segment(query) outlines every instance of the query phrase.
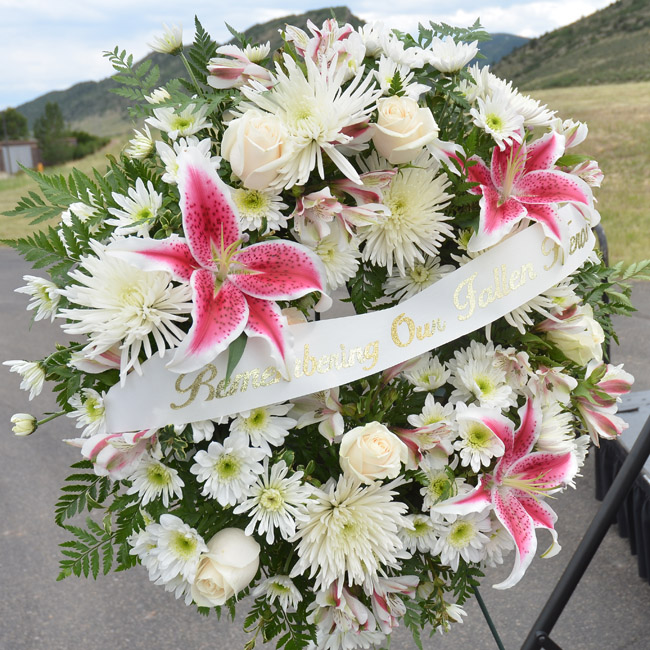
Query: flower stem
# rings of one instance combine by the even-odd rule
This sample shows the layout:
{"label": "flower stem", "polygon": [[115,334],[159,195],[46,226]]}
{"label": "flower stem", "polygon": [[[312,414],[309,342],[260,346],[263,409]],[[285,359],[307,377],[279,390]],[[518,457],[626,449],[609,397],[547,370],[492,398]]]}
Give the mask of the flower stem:
{"label": "flower stem", "polygon": [[40,426],[61,416],[65,414],[65,411],[61,411],[51,414],[47,417],[41,420],[37,421],[37,426]]}
{"label": "flower stem", "polygon": [[203,92],[193,72],[185,55],[181,51],[180,57],[183,62],[192,82],[197,90],[198,94],[203,97]]}

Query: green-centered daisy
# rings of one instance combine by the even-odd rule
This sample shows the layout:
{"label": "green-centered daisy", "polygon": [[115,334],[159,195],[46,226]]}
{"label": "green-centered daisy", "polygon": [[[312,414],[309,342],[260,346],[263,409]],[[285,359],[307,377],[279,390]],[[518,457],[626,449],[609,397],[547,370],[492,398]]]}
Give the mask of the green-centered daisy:
{"label": "green-centered daisy", "polygon": [[416,364],[404,373],[404,377],[414,388],[414,392],[431,392],[444,385],[447,381],[450,375],[450,371],[440,361],[437,356],[430,354],[424,354],[419,359]]}
{"label": "green-centered daisy", "polygon": [[440,259],[436,257],[429,257],[421,262],[417,262],[411,267],[406,269],[404,276],[394,272],[392,276],[388,278],[385,286],[387,294],[393,296],[400,301],[412,297],[433,284],[446,275],[456,269],[451,265],[440,265]]}
{"label": "green-centered daisy", "polygon": [[437,534],[435,529],[434,522],[429,514],[415,514],[406,517],[412,526],[401,529],[399,534],[407,551],[414,553],[418,551],[424,553],[431,553],[437,541]]}
{"label": "green-centered daisy", "polygon": [[215,499],[223,506],[232,506],[242,501],[248,494],[250,489],[264,469],[260,462],[266,455],[262,449],[249,447],[247,437],[240,435],[231,435],[221,443],[214,441],[209,444],[207,451],[203,450],[198,451],[194,457],[195,464],[191,466],[190,472],[196,475],[199,482],[203,483],[202,495]]}
{"label": "green-centered daisy", "polygon": [[138,494],[141,500],[141,505],[145,506],[155,499],[162,498],[162,502],[165,507],[169,507],[169,498],[175,496],[181,499],[184,483],[176,470],[163,464],[155,457],[147,455],[143,457],[133,474],[128,477],[132,482],[131,487],[127,490],[127,494]]}
{"label": "green-centered daisy", "polygon": [[293,418],[285,416],[294,405],[290,403],[263,406],[239,413],[235,419],[230,423],[230,431],[233,436],[240,436],[249,441],[252,446],[261,449],[263,453],[270,456],[272,452],[271,446],[281,446],[290,429],[296,425],[297,421]]}
{"label": "green-centered daisy", "polygon": [[454,571],[458,570],[459,561],[461,557],[467,562],[479,563],[486,555],[485,547],[488,542],[488,536],[491,531],[491,524],[488,511],[484,513],[472,513],[437,524],[438,538],[434,554],[439,554],[442,563],[448,566]]}
{"label": "green-centered daisy", "polygon": [[454,449],[459,452],[462,467],[470,466],[475,473],[479,473],[482,466],[489,466],[494,458],[502,457],[505,450],[504,443],[490,428],[483,423],[483,419],[491,417],[500,417],[501,413],[497,408],[493,410],[484,408],[468,407],[462,403],[458,403],[456,419],[458,424],[459,439],[454,442]]}
{"label": "green-centered daisy", "polygon": [[188,104],[180,113],[176,113],[172,107],[161,107],[153,110],[154,116],[144,120],[153,127],[166,132],[173,141],[180,136],[187,136],[192,135],[206,128],[211,128],[211,123],[206,119],[207,113],[209,107],[206,105],[196,108],[195,104]]}
{"label": "green-centered daisy", "polygon": [[76,428],[80,428],[85,427],[81,434],[81,437],[89,437],[99,433],[104,433],[105,429],[105,409],[103,399],[103,395],[92,389],[87,388],[69,398],[69,403],[74,410],[66,414],[69,417],[77,419]]}
{"label": "green-centered daisy", "polygon": [[266,540],[268,544],[273,544],[275,537],[275,528],[279,529],[280,535],[283,539],[287,540],[295,534],[296,520],[306,520],[306,515],[303,507],[311,493],[311,487],[302,483],[303,472],[297,471],[287,478],[288,468],[285,462],[281,461],[273,465],[269,475],[268,458],[264,462],[264,472],[249,490],[249,498],[235,508],[233,512],[237,514],[248,512],[251,519],[245,530],[246,535],[252,535],[256,530],[259,535],[266,533]]}
{"label": "green-centered daisy", "polygon": [[302,600],[302,595],[289,576],[283,575],[275,575],[265,579],[256,586],[251,594],[255,598],[264,594],[271,604],[277,599],[282,609],[287,612],[290,608],[295,608]]}
{"label": "green-centered daisy", "polygon": [[287,217],[281,212],[289,206],[283,202],[281,197],[272,191],[240,188],[231,190],[231,197],[236,207],[242,230],[260,231],[265,222],[266,226],[263,234],[267,234],[272,231],[287,227]]}
{"label": "green-centered daisy", "polygon": [[496,92],[484,99],[479,97],[477,101],[478,109],[473,107],[470,111],[474,124],[487,133],[492,137],[501,151],[505,150],[506,145],[511,145],[515,142],[522,142],[524,122],[524,117],[512,107],[509,94],[505,92]]}
{"label": "green-centered daisy", "polygon": [[132,234],[143,237],[148,235],[150,229],[154,223],[162,206],[162,195],[156,192],[151,181],[147,181],[146,188],[142,178],[137,178],[135,188],[129,188],[127,196],[116,193],[112,194],[114,200],[121,208],[108,208],[108,212],[116,218],[106,220],[107,224],[116,226],[115,231],[116,235],[124,236]]}

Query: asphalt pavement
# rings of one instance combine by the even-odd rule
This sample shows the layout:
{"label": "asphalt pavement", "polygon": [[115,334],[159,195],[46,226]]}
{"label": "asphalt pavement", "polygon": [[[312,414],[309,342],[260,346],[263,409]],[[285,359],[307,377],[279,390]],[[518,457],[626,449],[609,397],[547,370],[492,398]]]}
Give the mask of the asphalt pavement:
{"label": "asphalt pavement", "polygon": [[[32,404],[15,376],[4,368],[0,385],[0,585],[0,650],[146,650],[217,650],[223,648],[243,648],[247,638],[240,629],[246,608],[241,608],[236,623],[214,616],[204,617],[159,587],[151,585],[143,568],[101,576],[96,580],[71,577],[57,583],[59,551],[57,544],[67,539],[67,533],[54,525],[53,508],[70,465],[79,459],[79,452],[60,441],[76,436],[72,420],[61,417],[24,440],[13,436],[9,419],[16,412],[32,412],[37,416],[56,407],[47,390]],[[609,533],[553,632],[552,639],[565,650],[647,650],[650,642],[650,585],[637,576],[636,558],[631,555],[627,540],[620,539],[614,526]],[[560,495],[553,505],[559,516],[557,527],[563,551],[552,559],[536,559],[521,582],[506,592],[490,588],[510,573],[512,555],[503,567],[489,571],[480,590],[507,650],[519,648],[598,508],[594,495],[593,459],[588,460],[575,493]],[[65,340],[58,324],[35,323],[30,330],[26,296],[12,292],[32,270],[11,250],[0,248],[0,299],[3,339],[2,359],[38,359],[52,351],[54,342]],[[650,390],[650,283],[636,285],[633,298],[639,310],[632,318],[616,320],[622,344],[612,349],[612,360],[636,375],[635,390]],[[475,601],[466,606],[469,615],[463,625],[455,625],[449,634],[425,641],[426,648],[493,650],[496,646]],[[401,627],[393,635],[392,650],[415,650],[409,632]],[[548,542],[540,531],[540,549]]]}

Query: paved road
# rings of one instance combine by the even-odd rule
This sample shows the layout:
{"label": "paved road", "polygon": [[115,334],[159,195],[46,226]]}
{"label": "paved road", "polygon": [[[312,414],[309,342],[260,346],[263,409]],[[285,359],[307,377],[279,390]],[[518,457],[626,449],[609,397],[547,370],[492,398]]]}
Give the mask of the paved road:
{"label": "paved road", "polygon": [[[14,412],[33,410],[15,378],[4,369],[0,386],[0,496],[0,650],[72,650],[91,647],[95,650],[155,650],[242,648],[246,638],[236,624],[200,616],[160,588],[150,585],[143,569],[88,580],[71,577],[57,584],[58,545],[66,536],[53,522],[53,507],[69,465],[78,460],[78,451],[62,443],[61,439],[74,436],[71,420],[59,419],[28,439],[17,439],[10,432],[9,419]],[[630,555],[628,545],[611,530],[552,635],[565,650],[623,649],[646,650],[650,634],[650,586],[636,575],[636,559]],[[576,492],[559,498],[554,505],[559,515],[558,531],[565,550],[553,559],[535,561],[523,580],[506,593],[489,588],[509,573],[510,565],[490,573],[484,583],[483,595],[508,650],[519,647],[599,506],[593,497],[593,464],[589,460]],[[29,333],[29,317],[25,311],[26,297],[12,292],[29,268],[11,251],[0,248],[0,301],[4,339],[2,358],[38,359],[51,351],[54,342],[63,338],[58,327],[37,322]],[[650,341],[647,334],[650,317],[650,283],[634,291],[641,312],[621,325],[622,346],[613,350],[614,362],[623,362],[637,377],[637,389],[650,389]],[[467,622],[427,644],[429,648],[492,650],[495,646],[475,602],[471,602]],[[391,649],[412,650],[416,647],[403,628],[395,632]],[[40,398],[37,405],[44,410],[54,408],[54,401]]]}

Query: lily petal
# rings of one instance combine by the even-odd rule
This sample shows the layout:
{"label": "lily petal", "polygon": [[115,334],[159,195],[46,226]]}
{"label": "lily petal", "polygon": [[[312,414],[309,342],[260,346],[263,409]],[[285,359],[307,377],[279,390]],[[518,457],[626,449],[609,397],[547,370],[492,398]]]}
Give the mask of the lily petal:
{"label": "lily petal", "polygon": [[[529,454],[538,438],[542,422],[541,409],[537,403],[533,399],[528,399],[526,403],[518,412],[521,423],[519,429],[515,432],[514,445],[512,453],[508,459],[508,465],[511,465],[528,454]],[[508,473],[512,473],[509,468]]]}
{"label": "lily petal", "polygon": [[551,533],[553,540],[551,546],[541,556],[546,558],[552,557],[561,551],[561,547],[557,540],[557,532],[553,526],[557,520],[557,514],[545,502],[529,497],[520,497],[519,501],[530,516],[533,522],[534,528],[545,528]]}
{"label": "lily petal", "polygon": [[[478,156],[473,156],[467,161],[475,164],[470,165],[466,165],[467,178],[469,182],[478,183],[483,186],[489,187],[493,185],[489,168],[487,166]],[[482,194],[482,188],[478,186],[468,190],[470,193],[477,194]]]}
{"label": "lily petal", "polygon": [[249,315],[248,322],[244,331],[249,336],[258,336],[267,340],[272,350],[271,356],[275,362],[277,367],[282,371],[285,365],[287,352],[291,347],[286,340],[289,335],[286,317],[282,315],[280,308],[275,302],[259,299],[249,296],[245,296],[249,309]]}
{"label": "lily petal", "polygon": [[508,469],[509,476],[516,476],[524,480],[535,481],[542,484],[544,488],[553,489],[569,483],[575,476],[578,470],[577,461],[572,453],[558,454],[536,452],[527,455],[516,462]]}
{"label": "lily petal", "polygon": [[563,224],[560,219],[557,207],[553,204],[526,204],[528,214],[528,218],[541,223],[546,234],[556,241],[558,244],[562,245],[563,237]]}
{"label": "lily petal", "polygon": [[478,486],[468,494],[459,495],[433,505],[432,510],[442,514],[450,514],[463,515],[484,510],[491,502],[491,494],[487,487],[488,482],[485,476],[481,476]]}
{"label": "lily petal", "polygon": [[549,170],[553,168],[557,160],[563,155],[565,148],[565,137],[557,132],[551,131],[532,143],[527,148],[527,153],[525,167],[526,174],[536,170]]}
{"label": "lily petal", "polygon": [[527,174],[517,182],[514,191],[516,199],[526,204],[541,204],[563,202],[575,202],[590,205],[591,192],[587,184],[577,176],[556,170],[537,170]]}
{"label": "lily petal", "polygon": [[500,189],[504,187],[506,179],[512,172],[512,166],[518,167],[510,182],[515,185],[524,172],[524,164],[516,165],[515,161],[519,160],[526,155],[526,145],[513,140],[511,144],[507,145],[502,152],[497,146],[493,150],[490,168],[492,183],[496,188]]}

